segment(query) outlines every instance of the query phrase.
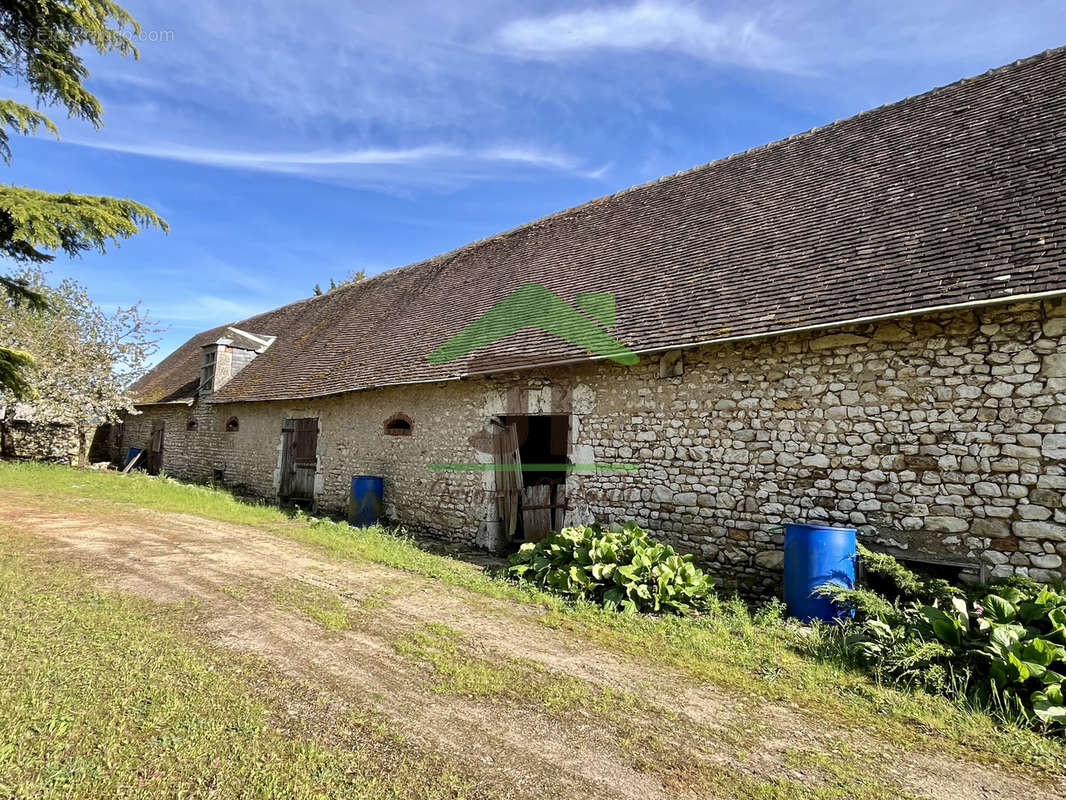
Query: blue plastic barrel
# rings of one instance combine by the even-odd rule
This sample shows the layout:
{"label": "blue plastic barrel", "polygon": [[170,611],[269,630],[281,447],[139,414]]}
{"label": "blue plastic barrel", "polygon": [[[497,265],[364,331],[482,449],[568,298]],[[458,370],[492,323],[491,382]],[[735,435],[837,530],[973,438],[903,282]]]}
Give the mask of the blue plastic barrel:
{"label": "blue plastic barrel", "polygon": [[350,524],[362,527],[376,524],[380,518],[383,504],[383,478],[379,476],[360,475],[352,478],[349,520]]}
{"label": "blue plastic barrel", "polygon": [[789,614],[806,622],[816,619],[827,621],[854,613],[834,605],[828,598],[811,595],[813,590],[827,583],[834,582],[850,588],[855,584],[856,529],[796,523],[787,523],[785,527],[784,556],[784,583],[785,599]]}
{"label": "blue plastic barrel", "polygon": [[130,447],[127,451],[126,459],[123,465],[125,467],[129,465],[143,450],[140,448]]}

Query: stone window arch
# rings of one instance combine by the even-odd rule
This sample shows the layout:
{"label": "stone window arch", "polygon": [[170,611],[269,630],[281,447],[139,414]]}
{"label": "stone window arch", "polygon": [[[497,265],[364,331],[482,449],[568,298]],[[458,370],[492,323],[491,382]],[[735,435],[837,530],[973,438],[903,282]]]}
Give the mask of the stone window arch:
{"label": "stone window arch", "polygon": [[198,421],[195,419],[189,419],[186,424],[186,431],[196,431],[198,428]]}
{"label": "stone window arch", "polygon": [[239,420],[237,416],[232,416],[226,421],[225,428],[226,432],[235,432],[239,431]]}
{"label": "stone window arch", "polygon": [[398,412],[385,421],[384,426],[384,434],[394,436],[410,436],[413,432],[413,422],[409,416]]}

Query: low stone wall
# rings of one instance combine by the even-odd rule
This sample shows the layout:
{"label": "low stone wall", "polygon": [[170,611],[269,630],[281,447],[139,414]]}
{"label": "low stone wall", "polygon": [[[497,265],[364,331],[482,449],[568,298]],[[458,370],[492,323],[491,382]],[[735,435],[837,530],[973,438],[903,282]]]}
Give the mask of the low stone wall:
{"label": "low stone wall", "polygon": [[[471,542],[495,517],[492,472],[435,470],[428,465],[485,462],[473,443],[494,414],[563,413],[571,415],[570,461],[598,469],[571,474],[567,482],[570,521],[635,519],[686,550],[697,553],[716,573],[757,590],[780,579],[782,534],[774,526],[791,519],[854,525],[868,541],[897,552],[954,562],[971,575],[1026,574],[1041,580],[1063,574],[1066,537],[1066,307],[1060,302],[1015,304],[699,348],[668,356],[645,356],[635,368],[603,364],[355,393],[312,401],[149,407],[125,423],[123,446],[146,446],[153,418],[166,418],[164,470],[184,478],[206,480],[216,475],[268,498],[277,494],[281,422],[287,417],[319,417],[317,503],[328,510],[344,508],[352,474],[384,474],[388,514],[413,528]],[[387,436],[382,425],[397,413],[414,421],[411,436]],[[239,419],[239,431],[224,430],[231,416]],[[602,469],[623,462],[633,469]]]}
{"label": "low stone wall", "polygon": [[23,420],[14,420],[0,423],[0,457],[6,458],[43,461],[72,464],[77,462],[79,450],[79,438],[74,426],[59,424],[52,424]]}

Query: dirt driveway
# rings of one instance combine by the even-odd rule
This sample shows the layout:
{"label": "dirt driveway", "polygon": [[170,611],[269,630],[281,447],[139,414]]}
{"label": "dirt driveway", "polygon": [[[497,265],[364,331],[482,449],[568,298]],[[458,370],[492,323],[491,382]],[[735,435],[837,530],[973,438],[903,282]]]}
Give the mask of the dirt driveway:
{"label": "dirt driveway", "polygon": [[[408,740],[455,759],[486,785],[516,798],[590,798],[728,797],[766,782],[790,780],[812,788],[836,786],[846,798],[848,781],[862,783],[864,797],[986,798],[1066,796],[1044,780],[855,735],[787,708],[765,705],[754,711],[738,697],[651,663],[637,663],[537,622],[538,610],[445,586],[429,578],[378,565],[334,559],[307,546],[261,530],[177,514],[130,511],[108,519],[17,504],[0,494],[0,520],[33,537],[33,546],[62,553],[102,576],[110,586],[161,602],[186,604],[198,631],[216,644],[258,656],[284,675],[308,683],[342,703],[377,710]],[[826,765],[846,750],[867,765],[857,774],[835,772]]]}

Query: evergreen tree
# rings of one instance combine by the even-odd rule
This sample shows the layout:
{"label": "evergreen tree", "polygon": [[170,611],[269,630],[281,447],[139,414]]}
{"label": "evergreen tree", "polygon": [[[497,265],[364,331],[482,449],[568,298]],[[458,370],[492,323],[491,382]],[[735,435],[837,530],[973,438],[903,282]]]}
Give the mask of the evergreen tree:
{"label": "evergreen tree", "polygon": [[[40,105],[65,108],[70,118],[80,118],[99,128],[102,123],[102,106],[82,82],[90,75],[77,51],[85,45],[99,52],[138,56],[131,37],[140,31],[139,25],[121,6],[110,0],[0,0],[0,76],[8,76],[28,88]],[[137,233],[143,227],[154,226],[167,230],[166,223],[146,206],[131,200],[94,195],[56,194],[14,185],[0,185],[0,256],[27,267],[52,261],[59,250],[72,257],[89,250],[105,251],[106,245]],[[51,119],[34,108],[10,99],[0,99],[0,157],[9,163],[11,156],[9,129],[24,135],[45,131],[58,137],[58,129]],[[33,393],[29,375],[33,362],[32,353],[0,346],[0,389],[24,397]],[[43,295],[21,278],[0,276],[0,301],[13,306],[27,305],[40,312],[46,303]]]}

